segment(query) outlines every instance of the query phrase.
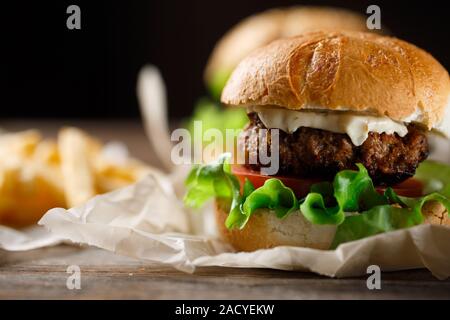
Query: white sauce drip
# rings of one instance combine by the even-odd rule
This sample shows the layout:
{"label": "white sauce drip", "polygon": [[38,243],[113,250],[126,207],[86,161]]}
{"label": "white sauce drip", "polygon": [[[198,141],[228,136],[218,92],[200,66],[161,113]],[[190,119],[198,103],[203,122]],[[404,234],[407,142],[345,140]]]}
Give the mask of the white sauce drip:
{"label": "white sauce drip", "polygon": [[292,133],[301,127],[306,127],[325,130],[338,133],[344,133],[348,135],[355,146],[361,146],[368,137],[369,132],[392,134],[397,133],[400,137],[404,137],[408,132],[406,124],[394,121],[387,117],[380,117],[361,115],[343,112],[331,113],[307,111],[297,111],[273,107],[267,107],[253,106],[248,108],[248,112],[256,112],[263,123],[267,128],[277,128],[288,133]]}

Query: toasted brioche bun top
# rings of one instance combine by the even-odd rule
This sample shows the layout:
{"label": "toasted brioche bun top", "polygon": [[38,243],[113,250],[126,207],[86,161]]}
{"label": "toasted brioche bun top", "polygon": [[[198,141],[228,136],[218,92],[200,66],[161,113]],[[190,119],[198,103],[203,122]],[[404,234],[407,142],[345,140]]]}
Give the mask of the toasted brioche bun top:
{"label": "toasted brioche bun top", "polygon": [[371,33],[355,32],[326,32],[318,31],[291,38],[279,40],[255,51],[244,59],[233,72],[222,93],[222,103],[233,105],[278,106],[292,110],[313,109],[322,109],[336,111],[350,111],[377,116],[386,116],[397,121],[421,123],[430,129],[449,122],[450,114],[448,106],[450,90],[450,82],[448,73],[431,55],[413,45],[401,40]]}
{"label": "toasted brioche bun top", "polygon": [[214,49],[209,59],[205,72],[205,79],[206,83],[210,83],[217,72],[231,72],[244,57],[254,50],[268,44],[273,41],[281,38],[295,36],[305,32],[316,30],[340,30],[363,31],[367,30],[366,25],[366,18],[362,15],[347,10],[330,7],[320,7],[296,6],[296,7],[273,9],[251,16],[243,20],[230,30],[218,43]]}

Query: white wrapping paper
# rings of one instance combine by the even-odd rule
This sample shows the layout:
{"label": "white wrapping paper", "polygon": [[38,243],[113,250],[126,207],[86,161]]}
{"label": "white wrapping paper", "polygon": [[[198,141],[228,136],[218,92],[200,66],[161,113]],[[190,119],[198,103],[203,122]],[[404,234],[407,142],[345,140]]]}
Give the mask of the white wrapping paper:
{"label": "white wrapping paper", "polygon": [[55,245],[64,241],[57,235],[50,232],[43,227],[35,226],[22,230],[17,230],[4,226],[0,226],[0,248],[9,251],[24,251],[29,250]]}
{"label": "white wrapping paper", "polygon": [[438,279],[444,279],[450,276],[450,228],[432,225],[422,225],[409,229],[392,232],[345,244],[334,250],[326,251],[294,247],[280,247],[247,253],[236,253],[226,244],[213,236],[193,235],[189,217],[190,213],[184,210],[175,196],[164,191],[157,180],[152,175],[133,185],[92,199],[86,205],[68,210],[60,209],[52,209],[38,222],[50,230],[57,236],[78,243],[93,245],[123,255],[171,266],[183,271],[190,272],[201,266],[217,266],[251,268],[268,268],[286,270],[303,270],[334,277],[346,277],[366,274],[367,267],[374,264],[380,266],[382,270],[387,271],[421,268],[428,268]]}

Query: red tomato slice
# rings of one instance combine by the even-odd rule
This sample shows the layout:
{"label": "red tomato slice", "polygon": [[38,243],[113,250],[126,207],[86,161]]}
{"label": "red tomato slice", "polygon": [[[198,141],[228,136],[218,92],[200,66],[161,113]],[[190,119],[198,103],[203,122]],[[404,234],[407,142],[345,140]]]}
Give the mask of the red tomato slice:
{"label": "red tomato slice", "polygon": [[[240,165],[232,165],[232,172],[238,179],[242,188],[246,178],[257,188],[261,187],[267,179],[276,178],[283,182],[284,185],[292,189],[298,198],[304,198],[310,191],[311,186],[316,183],[323,182],[323,180],[315,178],[299,178],[280,176],[268,176],[262,175],[257,171],[252,170]],[[423,195],[423,185],[418,179],[410,178],[399,184],[392,186],[392,187],[397,194],[401,196],[412,197],[419,197]],[[387,187],[376,187],[376,189],[379,193],[383,194]]]}
{"label": "red tomato slice", "polygon": [[322,181],[324,180],[317,179],[285,177],[283,176],[268,176],[262,175],[257,171],[251,170],[243,166],[239,165],[232,165],[232,172],[238,179],[242,188],[246,178],[253,184],[255,188],[259,188],[264,184],[267,179],[274,178],[278,179],[286,186],[292,189],[298,198],[303,198],[309,193],[311,185]]}
{"label": "red tomato slice", "polygon": [[[392,187],[397,194],[401,196],[410,197],[421,197],[423,194],[423,183],[418,180],[413,178],[410,178],[400,183],[393,186]],[[376,188],[379,193],[384,193],[387,187],[378,187]]]}

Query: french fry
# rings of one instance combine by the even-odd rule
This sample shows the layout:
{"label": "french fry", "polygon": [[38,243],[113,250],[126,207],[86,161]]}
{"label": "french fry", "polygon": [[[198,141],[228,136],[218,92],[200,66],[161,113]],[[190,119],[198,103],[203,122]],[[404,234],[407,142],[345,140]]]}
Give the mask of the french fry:
{"label": "french fry", "polygon": [[32,161],[40,164],[49,166],[54,167],[60,165],[60,159],[58,150],[58,146],[56,142],[52,140],[43,140],[37,145],[31,158]]}
{"label": "french fry", "polygon": [[100,156],[96,160],[96,171],[95,169],[97,190],[101,193],[108,192],[123,187],[139,180],[150,173],[150,169],[144,164],[134,159],[130,159],[124,164],[119,165],[113,162],[108,161]]}
{"label": "french fry", "polygon": [[40,133],[36,130],[28,130],[23,132],[15,133],[6,133],[0,135],[0,159],[10,156],[14,156],[18,157],[25,158],[29,157],[34,151],[34,150],[42,138]]}
{"label": "french fry", "polygon": [[126,154],[122,157],[107,156],[100,142],[90,136],[78,128],[65,128],[59,131],[57,141],[43,139],[38,130],[31,130],[15,133],[0,134],[0,223],[19,228],[36,223],[45,212],[54,207],[72,207],[82,204],[97,194],[111,191],[128,185],[140,179],[149,173],[160,174],[158,170],[151,169],[140,161],[130,158]]}
{"label": "french fry", "polygon": [[18,228],[26,226],[37,222],[42,215],[50,208],[66,206],[62,187],[56,185],[47,178],[52,177],[57,180],[54,172],[43,175],[37,171],[33,170],[33,167],[27,165],[25,171],[23,166],[23,162],[0,167],[0,224],[4,224]]}
{"label": "french fry", "polygon": [[91,159],[92,153],[96,148],[94,144],[86,134],[80,130],[75,128],[65,128],[59,131],[58,140],[58,147],[65,194],[68,207],[76,206],[85,202],[96,194],[95,185],[94,174],[92,170]]}

